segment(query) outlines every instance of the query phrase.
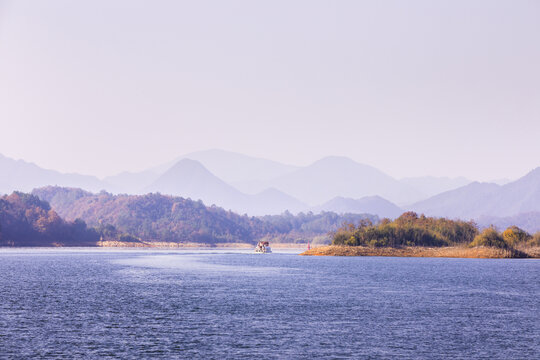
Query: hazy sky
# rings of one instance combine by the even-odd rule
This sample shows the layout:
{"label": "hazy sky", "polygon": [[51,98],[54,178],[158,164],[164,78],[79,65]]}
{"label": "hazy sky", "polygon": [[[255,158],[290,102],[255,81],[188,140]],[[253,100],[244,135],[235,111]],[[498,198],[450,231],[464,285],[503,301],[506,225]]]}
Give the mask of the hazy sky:
{"label": "hazy sky", "polygon": [[139,170],[196,150],[220,148],[303,166],[326,155],[344,155],[379,168],[395,177],[422,175],[463,176],[481,180],[506,177],[515,178],[540,165],[540,1],[380,1],[131,1],[0,1],[0,154],[34,162],[44,167],[102,176],[125,170]]}

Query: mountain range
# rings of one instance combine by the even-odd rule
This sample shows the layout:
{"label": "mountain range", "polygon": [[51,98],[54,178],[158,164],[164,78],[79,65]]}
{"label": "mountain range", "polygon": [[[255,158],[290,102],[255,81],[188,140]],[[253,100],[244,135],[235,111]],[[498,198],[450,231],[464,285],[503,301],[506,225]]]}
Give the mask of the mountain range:
{"label": "mountain range", "polygon": [[379,196],[367,196],[360,199],[356,199],[340,197],[336,197],[325,203],[317,207],[313,208],[313,212],[330,211],[343,214],[344,213],[368,213],[375,214],[382,218],[389,218],[393,219],[399,217],[404,211],[404,210],[391,202]]}
{"label": "mountain range", "polygon": [[15,160],[4,156],[0,154],[0,194],[5,194],[10,193],[15,190],[28,192],[37,187],[48,185],[53,185],[71,187],[80,187],[92,191],[98,191],[106,187],[106,183],[96,177],[70,173],[63,173],[53,170],[44,169],[32,163],[21,160]]}
{"label": "mountain range", "polygon": [[483,183],[475,182],[459,188],[439,194],[410,206],[411,210],[433,216],[468,219],[478,218],[484,216],[492,216],[503,217],[514,216],[519,214],[540,211],[540,166],[518,180],[502,185],[491,183]]}
{"label": "mountain range", "polygon": [[0,193],[9,193],[14,190],[30,191],[34,188],[50,185],[81,188],[93,192],[104,190],[117,194],[143,194],[155,192],[203,201],[207,205],[215,205],[241,213],[252,215],[277,214],[287,210],[293,213],[331,211],[339,213],[369,213],[384,217],[394,218],[404,211],[411,210],[431,216],[468,219],[499,219],[529,214],[527,223],[531,223],[531,213],[540,212],[540,169],[535,169],[520,179],[504,184],[472,182],[464,177],[452,178],[423,177],[396,179],[371,166],[359,163],[345,157],[326,157],[306,166],[295,166],[221,150],[207,150],[184,155],[166,163],[138,172],[125,172],[102,179],[93,176],[63,173],[41,168],[37,165],[20,160],[14,160],[0,155]]}
{"label": "mountain range", "polygon": [[216,205],[251,215],[277,214],[287,210],[296,213],[306,209],[306,205],[294,198],[273,188],[268,188],[255,195],[244,194],[219,178],[206,169],[200,162],[184,158],[173,164],[173,166],[155,180],[148,186],[144,188],[144,193],[157,192],[172,195],[186,197],[196,200],[200,199],[208,205]]}

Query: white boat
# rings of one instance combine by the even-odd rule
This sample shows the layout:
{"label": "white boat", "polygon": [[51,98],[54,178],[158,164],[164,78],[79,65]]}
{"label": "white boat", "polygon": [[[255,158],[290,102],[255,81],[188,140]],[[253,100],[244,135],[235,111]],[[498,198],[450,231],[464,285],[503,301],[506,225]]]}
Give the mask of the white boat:
{"label": "white boat", "polygon": [[272,251],[269,245],[269,242],[267,241],[259,241],[255,249],[255,253],[271,253]]}

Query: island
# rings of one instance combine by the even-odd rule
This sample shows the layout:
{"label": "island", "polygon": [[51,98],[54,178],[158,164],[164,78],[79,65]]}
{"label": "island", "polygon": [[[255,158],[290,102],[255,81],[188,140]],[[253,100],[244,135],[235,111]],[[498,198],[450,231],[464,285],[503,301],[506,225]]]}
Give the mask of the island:
{"label": "island", "polygon": [[357,225],[348,223],[333,233],[331,245],[318,247],[305,251],[300,255],[315,256],[382,256],[405,257],[443,257],[466,258],[540,258],[540,231],[532,235],[516,226],[512,226],[501,232],[492,226],[480,231],[474,222],[428,217],[411,212],[406,212],[395,220],[383,219],[379,224],[374,224],[368,220],[363,220]]}

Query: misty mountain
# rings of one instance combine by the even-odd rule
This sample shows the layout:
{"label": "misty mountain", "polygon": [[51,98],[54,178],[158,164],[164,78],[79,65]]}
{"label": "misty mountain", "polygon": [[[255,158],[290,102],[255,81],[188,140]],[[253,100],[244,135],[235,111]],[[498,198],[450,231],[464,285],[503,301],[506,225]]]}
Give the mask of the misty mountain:
{"label": "misty mountain", "polygon": [[188,159],[182,159],[160,176],[150,185],[143,190],[147,192],[159,192],[165,194],[200,200],[209,205],[213,204],[242,213],[247,213],[251,215],[278,214],[286,210],[297,212],[308,207],[296,199],[275,189],[269,189],[255,195],[250,195],[242,193],[213,174],[197,161]]}
{"label": "misty mountain", "polygon": [[538,211],[532,212],[522,213],[515,215],[506,217],[484,216],[479,217],[475,220],[479,227],[484,228],[493,225],[501,231],[511,226],[517,226],[522,229],[532,234],[540,230],[540,212]]}
{"label": "misty mountain", "polygon": [[308,210],[308,205],[289,195],[274,188],[269,188],[257,194],[250,196],[246,212],[253,215],[280,214],[286,210],[294,214]]}
{"label": "misty mountain", "polygon": [[401,208],[389,201],[379,196],[368,196],[360,199],[356,199],[337,197],[319,206],[313,208],[313,212],[330,211],[340,214],[347,213],[352,213],[363,214],[367,213],[376,215],[381,218],[385,217],[393,219],[400,216],[404,212]]}
{"label": "misty mountain", "polygon": [[417,203],[408,208],[432,216],[443,216],[453,218],[471,219],[486,216],[506,217],[528,212],[540,211],[540,166],[518,180],[502,185],[475,182],[460,188],[443,193]]}
{"label": "misty mountain", "polygon": [[216,204],[228,208],[235,208],[239,202],[242,204],[247,196],[243,194],[207,170],[202,164],[197,161],[188,159],[181,159],[143,190],[146,192],[158,192],[169,195],[180,196],[197,200],[201,200],[209,205]]}
{"label": "misty mountain", "polygon": [[500,185],[504,185],[508,183],[512,182],[512,180],[508,178],[500,178],[496,179],[493,179],[487,182],[494,183]]}
{"label": "misty mountain", "polygon": [[97,192],[110,186],[108,184],[93,176],[89,176],[76,174],[68,174],[42,168],[32,163],[26,162],[22,160],[15,160],[4,156],[0,154],[0,193],[10,193],[15,190],[19,191],[28,192],[34,188],[49,185],[54,185],[70,187],[78,187]]}
{"label": "misty mountain", "polygon": [[422,177],[415,177],[403,178],[399,181],[410,186],[415,189],[420,193],[424,194],[426,198],[451,190],[470,184],[472,181],[464,177],[458,177],[454,178],[444,177],[424,176]]}
{"label": "misty mountain", "polygon": [[[225,151],[211,150],[184,155],[201,158],[232,182],[226,181],[198,161],[184,158],[164,169],[156,168],[137,173],[126,172],[100,180],[96,177],[74,174],[66,174],[41,168],[35,164],[0,156],[0,193],[9,193],[14,190],[29,191],[34,188],[50,185],[79,188],[94,192],[104,189],[117,193],[140,194],[154,192],[198,199],[209,205],[213,204],[242,213],[253,215],[278,214],[286,210],[295,213],[306,210],[313,206],[317,209],[344,212],[369,213],[391,217],[398,215],[401,210],[396,204],[413,204],[405,208],[431,216],[443,216],[453,218],[475,219],[484,216],[507,217],[519,214],[540,211],[540,167],[515,181],[502,185],[475,182],[438,194],[426,199],[424,194],[429,194],[467,182],[466,178],[446,178],[424,177],[403,179],[399,181],[371,166],[361,164],[344,157],[326,157],[306,167],[296,167]],[[239,189],[238,184],[245,185]]]}
{"label": "misty mountain", "polygon": [[268,185],[276,188],[308,204],[317,205],[339,196],[351,198],[361,198],[367,196],[378,195],[397,203],[407,203],[423,198],[422,194],[410,186],[402,183],[371,166],[358,163],[346,157],[326,157],[306,167],[300,168],[293,172],[272,180]]}
{"label": "misty mountain", "polygon": [[496,194],[500,187],[499,185],[491,183],[486,183],[474,182],[460,188],[442,193],[423,201],[421,201],[410,206],[408,208],[419,213],[423,213],[429,216],[438,216],[454,218],[471,219],[478,216],[483,215],[486,208],[486,204],[491,202],[494,194]]}
{"label": "misty mountain", "polygon": [[151,170],[145,170],[147,171],[135,172],[125,172],[112,176],[107,177],[102,180],[111,185],[107,190],[117,193],[142,194],[144,189],[151,185],[155,181],[157,180],[160,174]]}
{"label": "misty mountain", "polygon": [[517,180],[501,186],[501,189],[496,199],[494,209],[495,207],[495,211],[491,213],[500,216],[510,216],[525,212],[540,211],[540,167],[536,168],[523,177]]}
{"label": "misty mountain", "polygon": [[216,176],[228,183],[256,181],[267,180],[275,178],[291,172],[298,168],[294,166],[280,163],[275,161],[249,156],[243,154],[216,149],[201,151],[189,153],[181,156],[175,160],[157,167],[151,170],[159,173],[165,171],[180,160],[185,159],[196,160]]}
{"label": "misty mountain", "polygon": [[210,150],[195,152],[180,156],[174,160],[140,172],[124,172],[114,176],[107,177],[103,180],[115,186],[110,190],[116,192],[138,194],[143,194],[148,187],[162,175],[180,161],[186,159],[198,161],[200,163],[214,175],[244,193],[251,194],[257,194],[272,186],[265,181],[284,175],[297,169],[297,167],[265,159],[253,157],[233,152],[215,149]]}

